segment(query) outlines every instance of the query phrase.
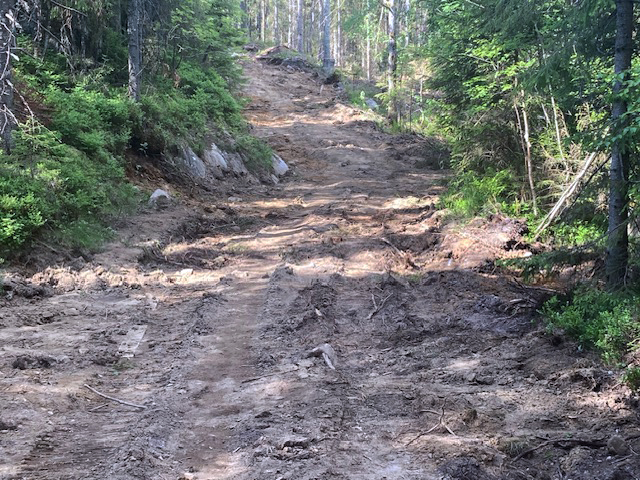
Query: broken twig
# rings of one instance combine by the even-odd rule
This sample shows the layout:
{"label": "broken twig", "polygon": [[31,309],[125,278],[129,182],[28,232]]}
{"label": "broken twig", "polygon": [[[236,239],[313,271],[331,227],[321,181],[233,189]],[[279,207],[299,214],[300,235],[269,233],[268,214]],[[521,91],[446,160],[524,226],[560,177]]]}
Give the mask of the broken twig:
{"label": "broken twig", "polygon": [[98,391],[90,386],[84,383],[84,387],[88,389],[97,395],[101,397],[115,402],[118,403],[136,408],[142,409],[146,409],[147,407],[145,406],[132,403],[112,397],[108,395],[102,393]]}
{"label": "broken twig", "polygon": [[445,398],[443,404],[441,408],[441,413],[436,412],[431,410],[424,410],[420,413],[425,413],[440,414],[440,417],[438,421],[435,425],[425,432],[420,433],[406,444],[406,446],[409,446],[423,436],[427,435],[435,430],[439,427],[443,427],[447,432],[453,436],[458,436],[444,423],[445,409],[447,398]]}
{"label": "broken twig", "polygon": [[370,320],[381,310],[392,295],[393,294],[390,294],[386,297],[384,298],[382,302],[378,305],[372,293],[372,297],[374,308],[374,310],[368,315],[367,320]]}
{"label": "broken twig", "polygon": [[606,446],[606,442],[602,439],[591,440],[589,439],[578,439],[560,438],[555,439],[551,439],[540,444],[535,447],[526,450],[521,453],[515,457],[512,461],[514,462],[538,450],[547,446],[554,445],[560,445],[566,443],[570,443],[582,446],[593,448],[600,448]]}
{"label": "broken twig", "polygon": [[412,260],[409,253],[401,251],[399,248],[392,243],[385,237],[381,237],[381,241],[391,247],[397,255],[401,257],[406,263],[406,264],[415,269],[419,268]]}

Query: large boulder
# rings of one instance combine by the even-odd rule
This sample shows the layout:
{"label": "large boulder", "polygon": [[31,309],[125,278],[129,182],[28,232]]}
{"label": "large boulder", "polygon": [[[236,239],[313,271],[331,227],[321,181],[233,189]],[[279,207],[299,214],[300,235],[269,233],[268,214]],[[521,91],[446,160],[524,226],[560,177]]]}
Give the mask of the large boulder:
{"label": "large boulder", "polygon": [[236,176],[241,177],[246,177],[249,173],[244,163],[243,159],[241,155],[237,153],[226,153],[226,160],[231,170]]}
{"label": "large boulder", "polygon": [[182,148],[182,156],[178,159],[182,164],[189,175],[197,179],[202,179],[206,178],[207,174],[207,169],[205,164],[195,153],[191,148],[187,146]]}
{"label": "large boulder", "polygon": [[230,172],[230,167],[221,150],[215,144],[211,144],[210,148],[204,152],[203,160],[213,176],[218,179],[222,179],[226,173]]}

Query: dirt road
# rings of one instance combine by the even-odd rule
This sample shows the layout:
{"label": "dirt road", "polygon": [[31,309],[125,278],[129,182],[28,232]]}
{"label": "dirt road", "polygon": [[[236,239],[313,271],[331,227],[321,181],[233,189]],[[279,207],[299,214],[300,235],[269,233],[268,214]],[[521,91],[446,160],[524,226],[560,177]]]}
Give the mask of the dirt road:
{"label": "dirt road", "polygon": [[219,196],[187,198],[163,212],[144,212],[119,229],[119,239],[89,261],[78,259],[37,271],[0,300],[0,479],[475,479],[640,479],[638,409],[612,372],[558,336],[545,335],[530,319],[544,291],[526,287],[494,270],[491,261],[497,254],[518,255],[510,241],[518,232],[519,222],[498,218],[474,222],[466,227],[444,226],[436,202],[447,173],[424,167],[439,164],[433,141],[383,133],[367,115],[338,101],[334,87],[321,86],[310,74],[247,62],[248,116],[255,128],[292,167],[292,174],[276,187],[221,185]]}

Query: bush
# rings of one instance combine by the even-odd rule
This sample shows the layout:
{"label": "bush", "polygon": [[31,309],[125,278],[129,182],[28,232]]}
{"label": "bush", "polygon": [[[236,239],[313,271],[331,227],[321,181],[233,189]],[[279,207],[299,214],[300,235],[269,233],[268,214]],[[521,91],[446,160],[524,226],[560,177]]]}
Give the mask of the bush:
{"label": "bush", "polygon": [[640,306],[638,298],[628,293],[611,293],[591,288],[582,287],[574,291],[570,297],[565,299],[554,297],[543,306],[542,313],[547,321],[549,328],[560,328],[569,335],[577,339],[581,347],[588,348],[594,348],[600,351],[605,361],[611,363],[620,363],[625,355],[640,347],[640,324],[639,320]]}
{"label": "bush", "polygon": [[107,93],[87,90],[80,85],[67,92],[52,87],[46,96],[48,102],[54,109],[51,128],[60,132],[62,141],[91,156],[99,156],[104,158],[109,155],[122,155],[129,143],[133,121],[134,108],[123,90]]}
{"label": "bush", "polygon": [[44,229],[52,231],[69,246],[76,247],[96,246],[107,231],[100,225],[111,216],[132,208],[137,201],[132,187],[125,183],[124,170],[114,156],[91,157],[74,147],[61,143],[57,135],[40,124],[29,122],[15,132],[15,146],[10,156],[0,153],[0,256],[8,255],[26,244]]}
{"label": "bush", "polygon": [[520,214],[522,209],[513,190],[514,183],[512,175],[507,169],[496,172],[490,172],[483,176],[473,172],[465,172],[460,174],[451,183],[448,191],[443,198],[443,203],[445,207],[451,210],[454,215],[465,217],[470,217],[502,212]]}

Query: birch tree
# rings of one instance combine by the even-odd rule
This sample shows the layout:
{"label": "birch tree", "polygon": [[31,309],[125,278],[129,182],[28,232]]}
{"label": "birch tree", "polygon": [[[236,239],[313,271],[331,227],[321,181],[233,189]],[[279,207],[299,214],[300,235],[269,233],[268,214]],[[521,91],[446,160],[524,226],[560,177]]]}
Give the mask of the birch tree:
{"label": "birch tree", "polygon": [[2,66],[2,72],[0,76],[0,134],[2,135],[4,152],[10,153],[12,146],[12,132],[16,124],[16,120],[13,110],[13,100],[14,92],[12,80],[12,51],[15,39],[14,35],[15,25],[14,11],[16,2],[15,0],[0,0],[0,63]]}
{"label": "birch tree", "polygon": [[140,79],[142,58],[141,47],[141,29],[142,7],[142,0],[129,0],[127,27],[128,41],[128,68],[129,76],[128,89],[129,97],[136,102],[140,100]]}

